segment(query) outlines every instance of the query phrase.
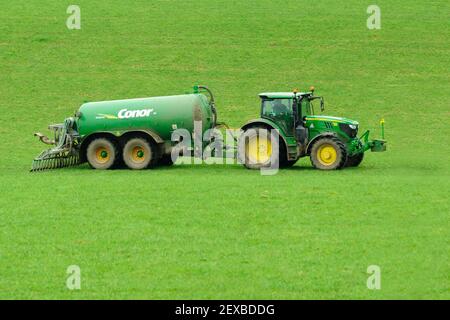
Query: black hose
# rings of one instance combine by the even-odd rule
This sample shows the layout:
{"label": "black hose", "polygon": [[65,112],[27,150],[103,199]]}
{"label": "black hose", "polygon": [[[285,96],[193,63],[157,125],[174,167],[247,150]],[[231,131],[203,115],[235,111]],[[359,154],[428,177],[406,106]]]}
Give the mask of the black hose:
{"label": "black hose", "polygon": [[210,98],[209,102],[213,116],[213,126],[211,127],[215,127],[217,123],[217,112],[216,110],[214,96],[212,92],[207,86],[200,85],[199,84],[198,89],[202,89],[208,92]]}

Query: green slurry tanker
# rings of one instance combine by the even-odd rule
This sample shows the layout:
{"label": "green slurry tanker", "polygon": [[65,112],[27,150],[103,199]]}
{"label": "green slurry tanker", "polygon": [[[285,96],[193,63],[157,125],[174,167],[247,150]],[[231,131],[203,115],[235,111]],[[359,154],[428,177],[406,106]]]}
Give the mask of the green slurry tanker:
{"label": "green slurry tanker", "polygon": [[[54,140],[39,133],[34,134],[43,142],[53,146],[35,158],[32,165],[32,171],[71,166],[87,162],[94,169],[110,169],[124,164],[131,169],[142,169],[159,165],[171,165],[173,156],[182,139],[174,139],[174,133],[178,130],[195,134],[195,124],[200,123],[202,136],[206,131],[227,125],[218,122],[213,93],[206,86],[195,86],[192,94],[84,103],[74,116],[66,119],[62,124],[50,125],[49,129],[54,132]],[[243,144],[239,157],[240,161],[248,168],[255,169],[267,167],[275,157],[280,168],[292,166],[301,157],[309,156],[312,164],[315,168],[327,170],[360,165],[365,151],[386,151],[386,143],[384,136],[384,120],[381,121],[382,139],[369,140],[369,130],[357,137],[359,122],[345,118],[315,115],[313,101],[320,101],[320,110],[324,110],[323,97],[315,96],[313,86],[309,92],[281,92],[261,93],[261,113],[259,118],[247,122],[241,129],[242,134],[238,142]],[[202,149],[214,143],[214,134],[208,139],[201,139]],[[194,145],[185,149],[197,156]]]}

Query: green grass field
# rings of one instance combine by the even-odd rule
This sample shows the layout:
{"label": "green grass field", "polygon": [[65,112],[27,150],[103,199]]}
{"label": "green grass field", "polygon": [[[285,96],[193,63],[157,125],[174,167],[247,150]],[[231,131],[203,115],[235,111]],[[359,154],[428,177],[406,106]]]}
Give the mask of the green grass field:
{"label": "green grass field", "polygon": [[[0,298],[7,299],[123,299],[390,299],[450,299],[449,229],[450,41],[450,3],[446,1],[375,1],[381,9],[381,30],[368,30],[366,26],[368,1],[271,1],[267,0],[125,1],[16,1],[0,4]],[[305,90],[312,84],[327,101],[325,114],[350,117],[379,136],[378,119],[385,117],[388,153],[368,153],[361,167],[332,172],[313,170],[308,159],[301,159],[297,165],[274,176],[262,176],[241,166],[179,166],[136,172],[126,170],[96,171],[84,166],[29,174],[31,160],[45,147],[32,134],[73,114],[82,102],[184,93],[195,83],[207,84],[215,92],[220,120],[237,127],[259,114],[258,92],[286,91],[296,87]],[[368,265],[379,265],[382,273],[382,290],[369,290],[366,285]],[[67,5],[78,4],[81,8],[81,30],[66,29]],[[81,269],[81,290],[66,289],[67,266],[78,265]]]}

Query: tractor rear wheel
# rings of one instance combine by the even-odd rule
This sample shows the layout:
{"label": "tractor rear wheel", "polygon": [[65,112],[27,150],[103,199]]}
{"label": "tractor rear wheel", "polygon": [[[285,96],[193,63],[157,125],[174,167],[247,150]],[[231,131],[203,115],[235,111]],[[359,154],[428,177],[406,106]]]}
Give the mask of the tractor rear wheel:
{"label": "tractor rear wheel", "polygon": [[112,141],[106,138],[98,138],[91,141],[88,146],[86,152],[86,157],[89,164],[92,168],[97,169],[110,169],[114,166],[117,161],[118,157],[118,149],[116,144]]}
{"label": "tractor rear wheel", "polygon": [[240,160],[244,162],[244,166],[250,169],[259,169],[265,167],[269,167],[271,163],[272,157],[272,142],[271,135],[270,131],[264,128],[251,127],[242,135],[240,140],[239,145],[243,144],[244,148],[244,156],[242,160]]}
{"label": "tractor rear wheel", "polygon": [[312,165],[317,169],[328,170],[340,169],[345,166],[347,159],[347,151],[345,146],[342,141],[335,137],[325,137],[316,141],[311,148],[310,157]]}
{"label": "tractor rear wheel", "polygon": [[348,157],[345,167],[355,167],[359,166],[359,165],[362,161],[364,157],[364,152],[362,152],[355,155],[351,156]]}
{"label": "tractor rear wheel", "polygon": [[135,137],[128,140],[125,144],[123,151],[123,160],[127,167],[134,170],[139,170],[144,169],[152,165],[156,159],[155,155],[155,149],[151,143],[146,139],[139,137]]}

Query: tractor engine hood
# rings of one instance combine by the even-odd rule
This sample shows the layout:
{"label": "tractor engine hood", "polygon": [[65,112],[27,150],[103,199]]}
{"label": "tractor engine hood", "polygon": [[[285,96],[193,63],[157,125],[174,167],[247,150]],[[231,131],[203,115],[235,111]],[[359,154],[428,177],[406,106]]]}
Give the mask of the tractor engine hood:
{"label": "tractor engine hood", "polygon": [[315,115],[308,115],[310,116],[306,116],[305,119],[307,122],[312,121],[320,121],[329,122],[340,123],[358,126],[359,124],[357,121],[346,118],[340,117],[327,116]]}

